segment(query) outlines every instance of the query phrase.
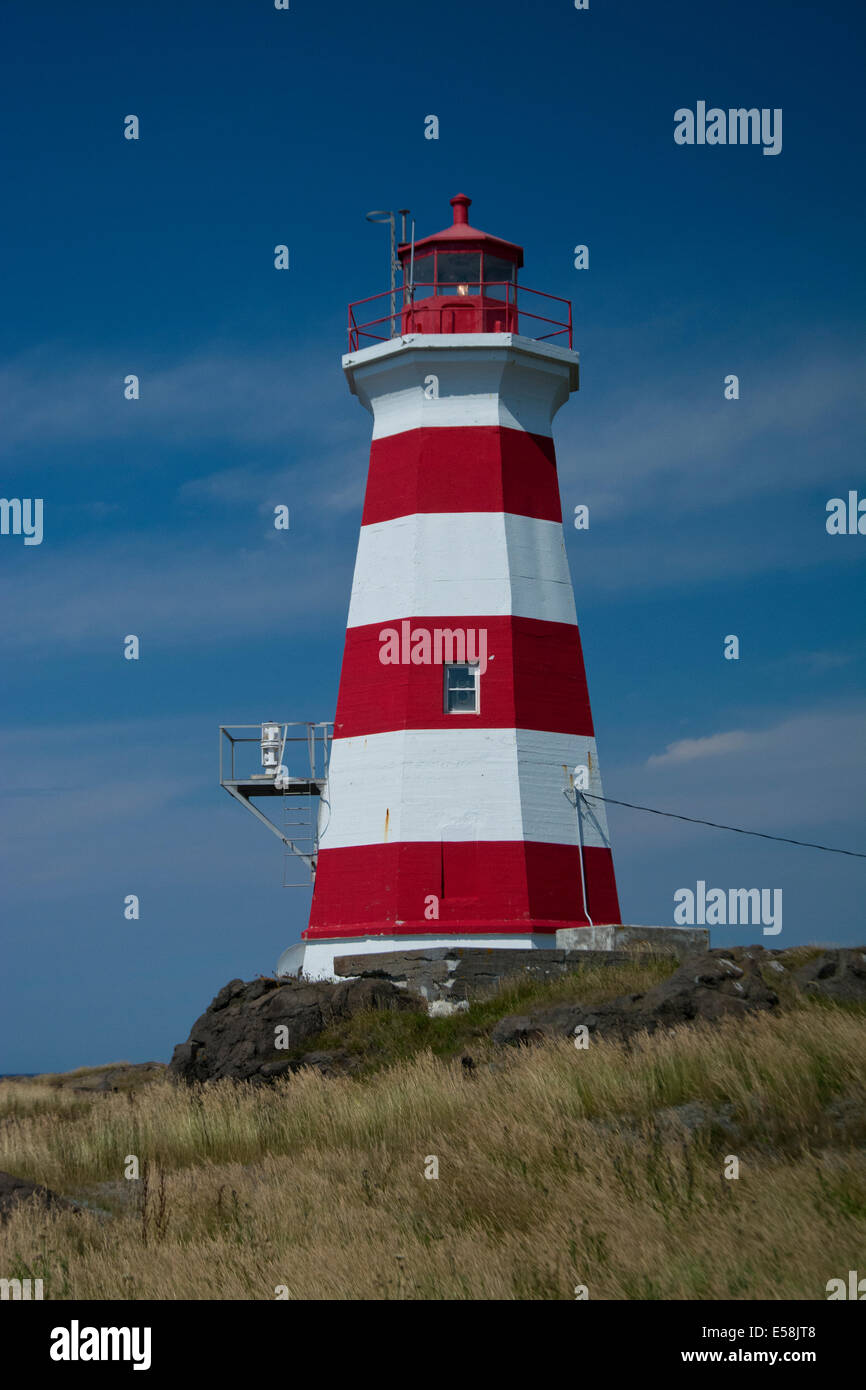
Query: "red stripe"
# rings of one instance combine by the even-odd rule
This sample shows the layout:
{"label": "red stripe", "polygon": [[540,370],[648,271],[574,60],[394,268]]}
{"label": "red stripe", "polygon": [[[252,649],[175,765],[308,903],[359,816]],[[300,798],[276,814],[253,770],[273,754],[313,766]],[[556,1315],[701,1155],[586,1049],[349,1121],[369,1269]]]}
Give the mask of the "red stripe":
{"label": "red stripe", "polygon": [[[373,624],[347,629],[334,733],[337,738],[408,729],[432,730],[457,727],[514,728],[593,736],[593,726],[579,633],[577,626],[515,616],[479,617],[407,619],[409,634],[429,633],[431,655],[436,655],[432,637],[436,629],[462,633],[466,642],[474,639],[476,655],[486,632],[487,668],[480,677],[480,713],[460,716],[444,713],[444,677],[442,664],[383,664],[379,657],[387,651],[380,634],[394,632],[399,636],[400,656],[411,655],[412,643],[403,643],[403,619],[385,625]],[[424,654],[419,642],[415,652]],[[448,655],[443,643],[441,654]]]}
{"label": "red stripe", "polygon": [[[587,925],[580,887],[580,851],[578,847],[525,841],[431,842],[399,842],[320,851],[310,923],[304,939],[380,934],[499,933],[553,932],[560,928]],[[611,851],[603,848],[585,848],[589,915],[596,924],[621,922]],[[437,900],[439,918],[424,916],[431,908],[431,897]]]}
{"label": "red stripe", "polygon": [[562,520],[553,439],[522,431],[494,426],[419,428],[373,441],[362,524],[367,525],[418,513],[481,512],[505,512],[557,522]]}

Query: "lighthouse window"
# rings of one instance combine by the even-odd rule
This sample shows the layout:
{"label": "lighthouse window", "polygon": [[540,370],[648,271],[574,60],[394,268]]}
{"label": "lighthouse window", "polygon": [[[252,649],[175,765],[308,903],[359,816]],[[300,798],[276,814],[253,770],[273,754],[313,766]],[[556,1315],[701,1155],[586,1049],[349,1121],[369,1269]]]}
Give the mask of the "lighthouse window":
{"label": "lighthouse window", "polygon": [[506,284],[491,282],[514,282],[516,266],[512,262],[485,254],[484,259],[483,275],[485,283],[485,293],[495,298],[505,298],[507,291]]}
{"label": "lighthouse window", "polygon": [[[435,275],[434,254],[416,257],[414,264],[414,282],[416,299],[432,294]],[[408,282],[411,262],[407,259],[404,263],[404,279]]]}
{"label": "lighthouse window", "polygon": [[471,285],[470,293],[477,293],[477,288],[481,273],[480,264],[481,260],[480,253],[444,253],[440,251],[438,255],[438,282],[440,286],[463,284]]}
{"label": "lighthouse window", "polygon": [[444,667],[445,689],[444,709],[446,713],[476,713],[479,708],[479,663],[449,664]]}

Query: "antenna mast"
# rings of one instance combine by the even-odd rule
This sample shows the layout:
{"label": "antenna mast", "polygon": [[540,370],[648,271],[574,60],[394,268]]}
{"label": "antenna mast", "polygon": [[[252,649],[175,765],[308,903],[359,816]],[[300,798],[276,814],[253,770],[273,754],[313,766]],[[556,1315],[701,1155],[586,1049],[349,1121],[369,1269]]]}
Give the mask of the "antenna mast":
{"label": "antenna mast", "polygon": [[[388,223],[390,232],[390,319],[391,329],[390,334],[392,338],[398,336],[396,317],[396,273],[399,268],[399,263],[396,256],[395,213],[389,210],[374,210],[366,214],[366,220],[375,223]],[[397,211],[401,217],[401,241],[405,244],[406,236],[406,217],[410,214],[410,209],[401,209]],[[413,241],[414,239],[414,221],[413,223]]]}

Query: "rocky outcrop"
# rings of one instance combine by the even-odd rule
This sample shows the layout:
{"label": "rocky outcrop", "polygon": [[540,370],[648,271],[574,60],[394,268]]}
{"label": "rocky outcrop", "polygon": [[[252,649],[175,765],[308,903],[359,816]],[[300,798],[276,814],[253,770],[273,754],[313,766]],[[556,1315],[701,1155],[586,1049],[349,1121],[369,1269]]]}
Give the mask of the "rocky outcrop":
{"label": "rocky outcrop", "polygon": [[[612,966],[658,958],[658,953],[549,950],[432,949],[337,958],[340,970],[358,969],[357,977],[334,982],[314,982],[286,977],[229,982],[194,1025],[186,1042],[177,1046],[168,1072],[176,1079],[200,1083],[224,1077],[266,1083],[301,1067],[313,1067],[325,1076],[338,1076],[368,1065],[374,1057],[340,1045],[324,1051],[319,1034],[368,1009],[424,1010],[432,1019],[460,1016],[474,999],[489,997],[506,979],[527,978],[541,982],[574,976],[571,1000],[501,1019],[492,1030],[492,1041],[500,1046],[571,1035],[581,1023],[595,1036],[630,1039],[638,1032],[777,1009],[803,996],[822,995],[840,1002],[866,1001],[866,950],[860,949],[771,950],[758,945],[699,952],[679,964],[670,956],[668,977],[642,994],[624,995],[604,1003],[586,1004],[581,998],[583,966]],[[467,1038],[480,1032],[467,1020]]]}
{"label": "rocky outcrop", "polygon": [[71,1207],[75,1205],[43,1186],[4,1172],[0,1172],[0,1221],[6,1219],[14,1206],[21,1202],[32,1200],[44,1208],[57,1207]]}
{"label": "rocky outcrop", "polygon": [[666,979],[642,995],[622,996],[612,1001],[589,1007],[578,1001],[539,1010],[527,1016],[512,1016],[501,1019],[492,1032],[493,1042],[502,1045],[528,1042],[548,1036],[568,1036],[581,1023],[593,1034],[627,1039],[643,1029],[649,1032],[698,1019],[716,1020],[726,1015],[742,1015],[759,1010],[775,1010],[781,1003],[775,987],[786,983],[786,1002],[800,995],[821,996],[841,1002],[866,1003],[866,950],[861,947],[818,950],[802,965],[803,948],[769,950],[760,945],[717,949],[689,957]]}
{"label": "rocky outcrop", "polygon": [[166,1070],[165,1063],[148,1062],[139,1064],[122,1063],[92,1070],[80,1075],[58,1076],[51,1084],[56,1089],[70,1089],[80,1093],[101,1092],[133,1092],[138,1088],[162,1079]]}
{"label": "rocky outcrop", "polygon": [[586,1026],[590,1035],[627,1039],[644,1030],[652,1032],[661,1027],[669,1028],[698,1019],[714,1021],[726,1015],[743,1015],[759,1010],[772,1010],[779,1006],[779,996],[764,980],[758,959],[741,952],[738,963],[723,954],[708,952],[688,959],[669,977],[643,994],[621,996],[610,1002],[590,1006],[577,1002],[557,1005],[539,1010],[525,1016],[512,1016],[502,1019],[494,1028],[491,1039],[499,1045],[531,1042],[546,1037],[570,1036],[580,1024]]}
{"label": "rocky outcrop", "polygon": [[793,977],[799,988],[806,994],[815,994],[842,1001],[866,1001],[866,952],[861,948],[827,950],[795,971]]}
{"label": "rocky outcrop", "polygon": [[305,1042],[340,1020],[369,1009],[423,1010],[424,1001],[384,979],[355,979],[336,983],[260,978],[249,983],[236,979],[224,987],[192,1028],[188,1040],[176,1047],[169,1068],[171,1076],[191,1083],[226,1078],[267,1082],[303,1065],[314,1066],[328,1076],[352,1069],[352,1058],[344,1051],[297,1053]]}

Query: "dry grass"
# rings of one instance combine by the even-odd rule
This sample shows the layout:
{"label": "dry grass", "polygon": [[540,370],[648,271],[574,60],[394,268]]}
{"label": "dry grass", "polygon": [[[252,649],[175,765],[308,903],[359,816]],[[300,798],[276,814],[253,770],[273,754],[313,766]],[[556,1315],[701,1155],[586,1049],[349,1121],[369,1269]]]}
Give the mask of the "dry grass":
{"label": "dry grass", "polygon": [[[586,1052],[565,1041],[505,1054],[467,1078],[458,1064],[423,1052],[360,1080],[326,1080],[306,1070],[268,1090],[222,1083],[192,1092],[160,1081],[133,1095],[81,1096],[22,1082],[0,1085],[0,1166],[113,1212],[18,1210],[0,1231],[0,1275],[43,1278],[50,1298],[272,1299],[280,1285],[295,1299],[572,1299],[576,1285],[587,1285],[591,1299],[824,1299],[826,1281],[861,1265],[866,1233],[866,1043],[861,1014],[803,1005],[779,1017],[759,1016],[717,1027],[695,1026],[641,1040],[635,1048],[595,1041]],[[699,1100],[710,1122],[691,1133],[664,1109]],[[129,1153],[147,1162],[147,1188],[122,1176]],[[727,1181],[722,1170],[730,1153],[740,1158],[740,1178]],[[439,1179],[423,1177],[428,1155],[439,1158]]]}

